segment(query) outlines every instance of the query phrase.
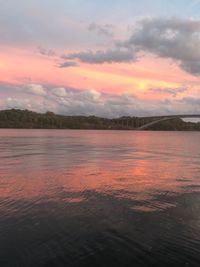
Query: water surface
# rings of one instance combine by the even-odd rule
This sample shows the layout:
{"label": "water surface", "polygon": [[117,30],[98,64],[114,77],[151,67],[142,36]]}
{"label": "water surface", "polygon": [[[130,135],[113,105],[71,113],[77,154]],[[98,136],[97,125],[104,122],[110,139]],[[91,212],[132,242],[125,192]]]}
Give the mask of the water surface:
{"label": "water surface", "polygon": [[73,267],[140,266],[200,266],[200,137],[200,133],[190,132],[153,132],[119,131],[85,131],[63,130],[0,130],[0,267],[73,266]]}

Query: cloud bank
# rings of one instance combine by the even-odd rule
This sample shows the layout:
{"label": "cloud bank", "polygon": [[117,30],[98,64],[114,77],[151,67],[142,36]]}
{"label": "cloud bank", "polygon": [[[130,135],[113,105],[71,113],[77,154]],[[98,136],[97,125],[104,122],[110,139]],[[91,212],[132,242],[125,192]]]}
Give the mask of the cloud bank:
{"label": "cloud bank", "polygon": [[[12,95],[4,98],[1,107],[2,109],[11,108],[30,109],[39,112],[52,111],[56,113],[68,115],[87,115],[85,116],[93,115],[112,118],[114,117],[127,116],[141,116],[175,114],[184,114],[185,112],[193,114],[200,113],[200,97],[188,97],[174,98],[172,91],[174,89],[166,88],[155,88],[156,91],[165,90],[170,95],[171,93],[171,98],[165,98],[162,100],[144,100],[132,94],[110,95],[103,94],[94,89],[79,90],[72,88],[66,88],[62,87],[54,88],[45,87],[41,85],[30,85],[23,89],[24,98],[12,97]],[[177,88],[177,94],[187,89],[183,88]]]}
{"label": "cloud bank", "polygon": [[[78,60],[82,62],[92,64],[115,63],[125,63],[123,62],[131,63],[137,60],[138,57],[143,53],[150,53],[161,58],[173,59],[183,70],[193,75],[200,75],[200,20],[177,18],[173,17],[171,18],[146,18],[135,23],[135,25],[131,35],[128,39],[121,41],[117,41],[112,49],[93,51],[82,51],[77,53],[73,53],[63,56],[63,59]],[[92,25],[92,28],[100,30],[97,25]]]}
{"label": "cloud bank", "polygon": [[[136,59],[132,50],[133,49],[116,48],[114,49],[110,49],[103,51],[100,50],[95,52],[91,51],[82,52],[69,54],[62,57],[63,59],[72,60],[77,59],[82,62],[84,63],[95,64],[112,63],[131,62],[135,61]],[[63,63],[64,64],[68,62]]]}

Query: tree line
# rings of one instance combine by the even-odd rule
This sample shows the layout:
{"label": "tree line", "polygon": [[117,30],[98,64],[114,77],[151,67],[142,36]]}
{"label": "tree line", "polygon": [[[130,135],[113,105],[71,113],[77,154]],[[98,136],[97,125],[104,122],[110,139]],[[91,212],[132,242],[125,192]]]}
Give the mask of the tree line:
{"label": "tree line", "polygon": [[[27,110],[11,109],[9,110],[4,110],[0,111],[0,128],[8,128],[47,129],[109,129],[128,130],[135,129],[140,126],[144,123],[143,119],[138,117],[127,117],[115,118],[111,119],[98,117],[94,116],[67,116],[54,114],[54,113],[49,111],[44,114],[34,112]],[[174,130],[199,131],[200,129],[200,123],[186,122],[179,118],[177,118],[172,120],[160,122],[148,128],[148,130],[167,130],[176,131]],[[147,121],[144,122],[147,123]]]}

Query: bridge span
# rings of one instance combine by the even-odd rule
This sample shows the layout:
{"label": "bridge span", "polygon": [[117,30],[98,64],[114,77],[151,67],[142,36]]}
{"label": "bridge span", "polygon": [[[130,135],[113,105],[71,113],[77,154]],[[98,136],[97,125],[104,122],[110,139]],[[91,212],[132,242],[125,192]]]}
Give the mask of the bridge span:
{"label": "bridge span", "polygon": [[143,117],[139,118],[144,121],[150,120],[150,122],[145,123],[137,128],[137,130],[144,130],[149,128],[149,127],[154,125],[160,122],[167,121],[167,120],[171,120],[179,118],[183,119],[186,118],[200,118],[200,114],[177,114],[179,115],[174,115],[158,116]]}

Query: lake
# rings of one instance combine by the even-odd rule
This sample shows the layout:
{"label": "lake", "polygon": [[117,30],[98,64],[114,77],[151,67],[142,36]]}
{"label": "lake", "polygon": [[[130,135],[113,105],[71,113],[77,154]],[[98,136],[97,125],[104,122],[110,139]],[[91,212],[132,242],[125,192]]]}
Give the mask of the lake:
{"label": "lake", "polygon": [[0,135],[0,267],[32,267],[71,266],[75,267],[140,266],[200,266],[200,132],[161,132],[115,131],[47,130],[5,130],[1,129]]}

